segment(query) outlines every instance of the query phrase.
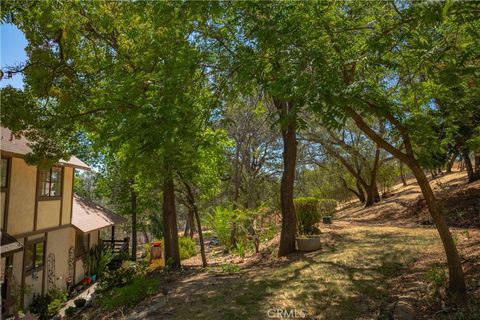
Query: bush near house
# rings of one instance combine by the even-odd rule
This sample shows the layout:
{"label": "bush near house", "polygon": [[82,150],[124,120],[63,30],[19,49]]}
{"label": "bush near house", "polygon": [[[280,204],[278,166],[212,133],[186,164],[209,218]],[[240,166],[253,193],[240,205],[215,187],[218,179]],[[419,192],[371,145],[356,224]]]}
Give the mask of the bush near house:
{"label": "bush near house", "polygon": [[62,291],[57,289],[52,289],[48,294],[44,295],[34,295],[32,302],[29,308],[30,312],[38,316],[40,320],[45,320],[50,319],[56,315],[63,305],[67,300],[66,294]]}
{"label": "bush near house", "polygon": [[124,261],[119,269],[112,271],[106,271],[103,276],[98,282],[96,291],[101,292],[106,292],[116,287],[121,287],[129,284],[133,282],[134,278],[138,276],[144,276],[146,273],[146,267],[142,264],[136,263],[132,261]]}

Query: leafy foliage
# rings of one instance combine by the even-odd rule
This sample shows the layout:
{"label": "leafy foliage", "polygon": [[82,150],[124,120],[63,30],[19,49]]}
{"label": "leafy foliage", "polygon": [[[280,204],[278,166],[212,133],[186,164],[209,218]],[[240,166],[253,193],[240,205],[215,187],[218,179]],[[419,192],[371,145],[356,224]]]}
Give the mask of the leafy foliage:
{"label": "leafy foliage", "polygon": [[144,276],[146,272],[145,266],[141,264],[130,261],[124,261],[121,266],[117,270],[105,272],[102,278],[99,279],[97,286],[97,290],[100,292],[106,292],[116,287],[121,287],[131,283],[136,277],[140,276]]}
{"label": "leafy foliage", "polygon": [[35,294],[29,307],[30,311],[34,314],[38,315],[40,320],[45,320],[50,319],[55,316],[67,300],[66,294],[62,291],[57,289],[52,289],[48,294],[44,295],[39,295]]}
{"label": "leafy foliage", "polygon": [[305,197],[303,198],[297,198],[294,200],[297,216],[299,228],[299,232],[302,234],[317,234],[319,231],[315,225],[320,222],[322,217],[319,206],[319,199],[311,197]]}
{"label": "leafy foliage", "polygon": [[197,253],[195,242],[192,238],[188,237],[181,237],[179,238],[180,256],[181,260],[187,259],[191,257],[196,255]]}

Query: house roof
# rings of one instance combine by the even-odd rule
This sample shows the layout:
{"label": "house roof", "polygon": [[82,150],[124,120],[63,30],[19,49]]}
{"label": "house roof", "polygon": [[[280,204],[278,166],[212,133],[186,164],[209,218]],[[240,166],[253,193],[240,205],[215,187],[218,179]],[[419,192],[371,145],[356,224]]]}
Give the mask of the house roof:
{"label": "house roof", "polygon": [[11,253],[16,251],[20,251],[23,247],[23,245],[19,243],[16,239],[4,231],[0,229],[1,246],[0,251],[2,255],[2,256],[8,253]]}
{"label": "house roof", "polygon": [[[31,142],[22,135],[13,135],[11,130],[5,127],[1,127],[1,135],[0,150],[4,153],[8,153],[13,154],[19,156],[23,156],[27,154],[33,152],[30,146]],[[71,166],[82,169],[87,170],[92,169],[86,164],[79,159],[73,155],[68,161],[60,160],[59,163],[64,165]]]}
{"label": "house roof", "polygon": [[118,224],[126,223],[126,219],[103,207],[77,195],[74,195],[73,199],[72,216],[72,225],[81,231],[85,233],[107,227]]}

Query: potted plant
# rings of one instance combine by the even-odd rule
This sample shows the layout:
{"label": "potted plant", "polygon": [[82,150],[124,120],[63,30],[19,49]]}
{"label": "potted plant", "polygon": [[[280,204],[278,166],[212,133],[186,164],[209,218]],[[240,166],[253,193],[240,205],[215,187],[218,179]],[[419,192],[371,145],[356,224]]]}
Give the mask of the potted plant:
{"label": "potted plant", "polygon": [[86,303],[86,299],[82,298],[79,298],[74,300],[74,303],[77,308],[82,308],[84,307]]}
{"label": "potted plant", "polygon": [[303,198],[296,198],[294,201],[297,215],[298,229],[300,235],[296,237],[297,250],[302,251],[313,251],[321,249],[320,230],[316,226],[321,220],[321,214],[319,208],[319,199],[311,197],[305,197]]}

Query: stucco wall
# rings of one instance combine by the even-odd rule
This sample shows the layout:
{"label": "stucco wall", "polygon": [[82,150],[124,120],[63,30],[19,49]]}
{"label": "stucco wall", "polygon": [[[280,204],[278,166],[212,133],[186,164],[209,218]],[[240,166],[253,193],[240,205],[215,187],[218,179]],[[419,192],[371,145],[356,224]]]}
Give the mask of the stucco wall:
{"label": "stucco wall", "polygon": [[43,270],[39,270],[39,271],[35,273],[35,278],[31,275],[26,276],[25,279],[25,285],[29,288],[28,292],[30,294],[26,294],[25,297],[24,303],[28,306],[31,302],[34,294],[42,294],[42,288]]}
{"label": "stucco wall", "polygon": [[45,228],[54,227],[59,225],[60,214],[60,210],[61,200],[48,200],[46,201],[39,201],[37,211],[38,209],[37,216],[37,231]]}
{"label": "stucco wall", "polygon": [[94,231],[90,232],[90,247],[92,247],[98,244],[98,231]]}
{"label": "stucco wall", "polygon": [[[54,231],[48,233],[47,242],[47,247],[46,264],[48,258],[50,254],[53,254],[55,258],[55,278],[54,283],[56,287],[65,290],[67,289],[66,280],[69,275],[69,267],[68,263],[69,253],[70,248],[75,246],[75,232],[74,228],[70,227],[71,228],[65,228]],[[48,279],[45,279],[45,288],[48,288]],[[47,266],[48,269],[48,263]]]}
{"label": "stucco wall", "polygon": [[[13,268],[12,272],[13,280],[14,284],[9,288],[12,288],[12,286],[20,286],[21,284],[22,279],[23,259],[23,251],[21,251],[13,254]],[[19,239],[16,240],[20,243],[23,244],[24,242],[23,238]]]}
{"label": "stucco wall", "polygon": [[22,158],[12,158],[11,172],[10,193],[9,206],[8,213],[10,218],[8,220],[7,232],[13,235],[34,230],[33,229],[35,204],[36,188],[36,178],[37,170],[35,166],[29,166]]}
{"label": "stucco wall", "polygon": [[83,263],[81,259],[78,259],[77,261],[76,259],[75,277],[75,284],[79,283],[84,277],[84,274]]}
{"label": "stucco wall", "polygon": [[63,224],[70,224],[71,222],[72,195],[72,191],[73,175],[74,169],[70,167],[65,167],[64,170],[64,177],[63,200],[62,223]]}

